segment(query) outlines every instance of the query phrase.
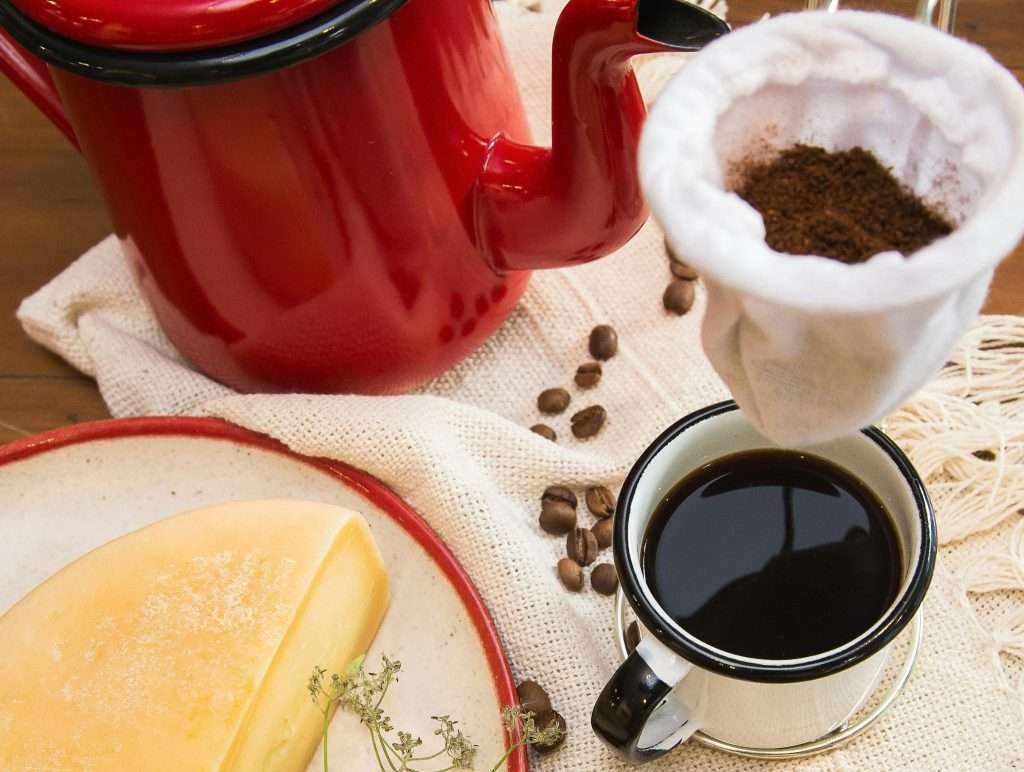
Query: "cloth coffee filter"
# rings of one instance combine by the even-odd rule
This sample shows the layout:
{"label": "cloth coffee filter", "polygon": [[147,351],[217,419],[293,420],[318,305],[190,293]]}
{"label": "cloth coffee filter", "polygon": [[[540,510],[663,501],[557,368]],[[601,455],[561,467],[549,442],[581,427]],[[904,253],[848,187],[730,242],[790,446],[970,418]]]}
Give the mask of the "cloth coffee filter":
{"label": "cloth coffee filter", "polygon": [[[708,309],[702,332],[706,353],[734,396],[762,432],[781,444],[802,445],[837,438],[878,420],[901,404],[936,374],[981,307],[996,264],[1014,248],[1024,230],[1024,92],[1015,79],[983,50],[922,24],[884,14],[844,11],[789,14],[744,28],[713,43],[665,89],[646,125],[640,153],[642,183],[654,212],[675,249],[702,274],[708,289]],[[958,224],[955,232],[906,258],[893,251],[855,266],[822,257],[781,255],[766,244],[762,216],[731,191],[745,164],[799,143],[839,150],[860,146],[874,153],[903,183]]]}
{"label": "cloth coffee filter", "polygon": [[[663,312],[660,295],[671,278],[660,229],[652,221],[617,254],[575,269],[536,272],[514,314],[478,352],[414,394],[394,397],[238,394],[189,367],[163,334],[133,281],[132,270],[116,237],[107,238],[21,304],[17,314],[28,335],[95,379],[113,415],[212,415],[276,438],[298,452],[343,460],[376,475],[419,511],[464,565],[494,617],[516,678],[540,682],[568,723],[569,737],[560,752],[530,758],[534,772],[625,772],[631,768],[606,749],[588,728],[593,701],[620,661],[615,640],[613,600],[591,590],[569,594],[559,583],[554,564],[565,555],[565,539],[548,536],[537,526],[541,495],[547,485],[607,485],[616,491],[633,462],[662,430],[686,413],[730,396],[701,350],[700,329],[708,295],[698,281],[695,307],[681,318]],[[754,762],[691,744],[644,769],[722,772],[757,769],[826,772],[961,769],[1000,770],[1024,763],[1024,523],[1016,511],[1024,505],[1024,400],[1024,317],[983,317],[951,356],[947,368],[886,421],[885,428],[914,461],[935,500],[942,548],[925,606],[926,636],[913,677],[895,705],[871,730],[836,752],[793,762]],[[537,143],[550,142],[550,54],[555,15],[565,0],[542,0],[541,13],[527,10],[536,0],[494,3]],[[571,381],[577,366],[587,360],[587,333],[601,322],[615,325],[621,345],[596,388],[581,391]],[[608,425],[592,440],[576,441],[569,430],[570,414],[593,403],[608,408]],[[688,58],[671,55],[643,61],[636,69],[649,99]],[[541,389],[565,385],[573,403],[562,416],[541,416],[535,403]],[[329,743],[338,752],[364,738],[343,734],[335,723]],[[553,444],[526,428],[539,421],[550,423],[560,436]],[[440,653],[433,678],[459,666]],[[435,711],[459,717],[461,706],[438,704]],[[433,727],[426,715],[419,729],[426,742]],[[595,523],[581,500],[580,524]],[[476,769],[487,770],[495,760],[480,758]],[[994,462],[972,454],[988,449]]]}

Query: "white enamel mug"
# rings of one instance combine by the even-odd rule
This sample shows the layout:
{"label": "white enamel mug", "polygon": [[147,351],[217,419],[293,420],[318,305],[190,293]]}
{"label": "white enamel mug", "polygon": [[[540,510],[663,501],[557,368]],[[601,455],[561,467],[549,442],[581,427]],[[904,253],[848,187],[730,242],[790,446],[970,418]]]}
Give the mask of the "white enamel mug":
{"label": "white enamel mug", "polygon": [[690,635],[663,610],[643,579],[641,554],[646,527],[658,503],[683,477],[706,463],[733,453],[776,446],[757,432],[732,400],[702,409],[675,423],[646,450],[628,475],[619,498],[614,529],[614,558],[621,586],[640,623],[649,632],[612,677],[597,700],[592,715],[592,728],[609,746],[634,763],[655,759],[686,741],[697,729],[725,743],[760,749],[790,747],[818,739],[845,723],[866,701],[881,677],[890,645],[918,611],[931,580],[936,552],[936,528],[932,506],[922,481],[902,451],[878,429],[870,428],[845,438],[802,450],[840,465],[872,489],[892,517],[900,543],[904,576],[897,597],[877,622],[854,639],[830,651],[794,660],[767,660],[740,656],[714,647]]}

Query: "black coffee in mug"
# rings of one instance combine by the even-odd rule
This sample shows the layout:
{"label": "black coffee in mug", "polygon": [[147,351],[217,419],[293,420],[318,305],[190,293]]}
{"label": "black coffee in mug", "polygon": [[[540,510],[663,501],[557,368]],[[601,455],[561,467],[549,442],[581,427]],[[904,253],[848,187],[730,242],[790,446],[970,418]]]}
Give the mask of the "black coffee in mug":
{"label": "black coffee in mug", "polygon": [[680,481],[659,503],[647,528],[641,552],[645,580],[664,611],[692,636],[723,651],[747,657],[772,660],[795,659],[822,653],[852,641],[878,621],[897,596],[902,579],[901,553],[895,527],[881,501],[865,484],[835,464],[811,455],[769,448],[735,453],[704,465]]}

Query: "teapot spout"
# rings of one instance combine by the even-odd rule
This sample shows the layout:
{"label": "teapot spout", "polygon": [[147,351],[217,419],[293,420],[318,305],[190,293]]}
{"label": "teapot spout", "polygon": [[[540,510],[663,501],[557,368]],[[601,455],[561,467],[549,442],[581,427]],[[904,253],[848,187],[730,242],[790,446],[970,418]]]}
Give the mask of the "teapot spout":
{"label": "teapot spout", "polygon": [[659,50],[696,52],[731,30],[728,24],[708,9],[683,0],[638,0],[636,7],[636,29],[639,36],[661,47]]}
{"label": "teapot spout", "polygon": [[570,0],[556,24],[553,46],[552,85],[552,147],[546,148],[518,144],[500,136],[492,140],[475,193],[474,219],[478,243],[496,270],[529,270],[585,263],[620,248],[641,228],[648,214],[638,181],[636,155],[646,108],[629,60],[635,55],[675,51],[695,51],[728,31],[726,23],[707,10],[681,0]]}

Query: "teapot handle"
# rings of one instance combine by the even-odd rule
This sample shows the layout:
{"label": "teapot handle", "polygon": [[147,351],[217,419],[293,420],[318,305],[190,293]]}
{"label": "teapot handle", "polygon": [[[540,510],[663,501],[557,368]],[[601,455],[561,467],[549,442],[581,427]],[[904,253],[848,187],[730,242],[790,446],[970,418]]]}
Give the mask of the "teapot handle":
{"label": "teapot handle", "polygon": [[78,142],[47,66],[39,59],[30,54],[11,38],[4,29],[0,26],[0,69],[37,107],[77,149]]}

